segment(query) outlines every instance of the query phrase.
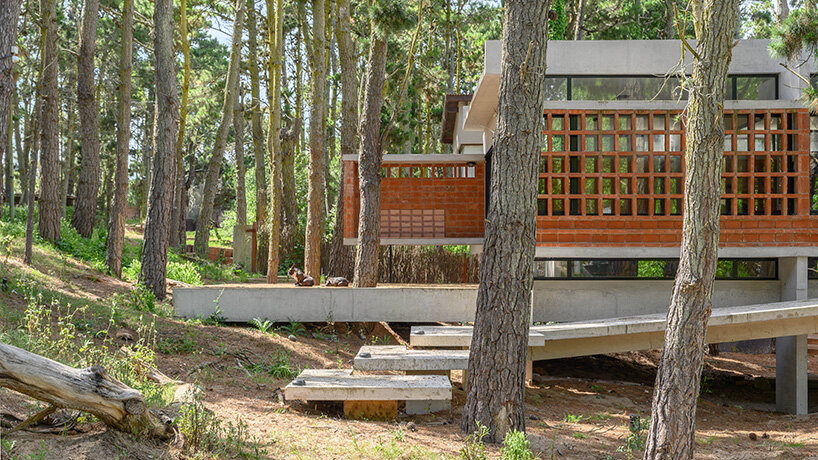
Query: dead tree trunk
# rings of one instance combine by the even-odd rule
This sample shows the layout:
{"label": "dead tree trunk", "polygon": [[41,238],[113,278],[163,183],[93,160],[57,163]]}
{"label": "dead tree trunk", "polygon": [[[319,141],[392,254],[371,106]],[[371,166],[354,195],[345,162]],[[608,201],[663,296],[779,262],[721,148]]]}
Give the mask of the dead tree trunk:
{"label": "dead tree trunk", "polygon": [[122,262],[124,246],[125,214],[125,208],[127,204],[128,184],[128,162],[130,147],[131,98],[134,0],[124,0],[123,5],[121,27],[121,48],[119,74],[119,91],[117,127],[116,163],[113,205],[109,214],[108,233],[106,252],[106,265],[117,276],[121,276]]}
{"label": "dead tree trunk", "polygon": [[705,0],[691,3],[697,43],[693,63],[692,76],[685,86],[689,92],[686,133],[686,164],[684,194],[684,212],[680,260],[667,317],[664,346],[654,388],[651,421],[645,451],[645,459],[693,459],[695,428],[695,415],[704,356],[706,327],[711,311],[711,302],[718,256],[721,161],[723,154],[723,125],[722,120],[725,82],[730,62],[738,12],[738,0]]}
{"label": "dead tree trunk", "polygon": [[98,18],[99,0],[85,0],[79,42],[77,85],[77,96],[81,130],[81,161],[76,200],[71,224],[83,237],[90,237],[93,231],[97,209],[97,199],[100,182],[100,145],[97,113],[98,109],[95,97],[94,75],[95,69],[94,60],[96,35]]}
{"label": "dead tree trunk", "polygon": [[56,0],[41,0],[42,56],[42,63],[40,97],[41,101],[40,116],[40,148],[41,166],[38,226],[38,233],[43,239],[56,242],[60,239],[60,222],[59,183],[60,174],[59,143],[59,113],[57,31]]}
{"label": "dead tree trunk", "polygon": [[535,247],[536,224],[537,166],[541,149],[546,64],[548,0],[511,0],[506,3],[503,33],[503,44],[496,134],[494,138],[494,165],[485,235],[485,244],[481,262],[476,316],[468,368],[470,384],[460,427],[466,432],[475,431],[477,421],[490,429],[487,440],[499,443],[510,430],[525,431],[524,387]]}
{"label": "dead tree trunk", "polygon": [[176,118],[179,103],[176,88],[176,78],[173,49],[173,0],[156,0],[154,12],[154,39],[156,94],[152,170],[147,216],[144,233],[144,239],[139,280],[160,300],[166,297],[166,271],[170,228],[172,189],[175,176],[175,143],[177,131]]}
{"label": "dead tree trunk", "polygon": [[140,433],[165,439],[170,437],[172,430],[168,425],[160,422],[151,414],[146,405],[142,393],[129,387],[108,375],[103,367],[93,367],[85,369],[76,369],[41,356],[0,342],[0,387],[5,387],[58,407],[79,410],[93,414],[108,425],[118,430],[129,433]]}
{"label": "dead tree trunk", "polygon": [[377,285],[378,273],[378,256],[380,248],[380,205],[381,131],[381,110],[383,103],[383,86],[385,78],[385,66],[387,51],[387,38],[380,35],[374,26],[370,46],[363,111],[359,131],[361,138],[359,157],[360,209],[359,211],[358,242],[355,264],[353,286],[358,287],[372,287]]}

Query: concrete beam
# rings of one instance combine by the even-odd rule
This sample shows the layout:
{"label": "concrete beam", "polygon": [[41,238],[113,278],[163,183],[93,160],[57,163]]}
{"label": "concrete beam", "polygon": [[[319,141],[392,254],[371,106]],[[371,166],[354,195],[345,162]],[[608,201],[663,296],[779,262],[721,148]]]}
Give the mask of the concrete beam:
{"label": "concrete beam", "polygon": [[[438,375],[429,376],[413,375],[352,375],[352,369],[306,369],[292,382],[284,388],[285,398],[313,401],[389,401],[393,400],[404,401],[451,401],[451,385],[447,377]],[[303,381],[303,385],[297,385],[297,381]]]}

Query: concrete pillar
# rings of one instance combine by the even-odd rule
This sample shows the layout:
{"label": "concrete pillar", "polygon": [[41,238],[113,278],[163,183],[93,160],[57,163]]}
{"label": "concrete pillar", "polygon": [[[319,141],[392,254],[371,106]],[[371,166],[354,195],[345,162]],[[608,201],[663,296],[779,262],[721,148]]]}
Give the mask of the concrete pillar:
{"label": "concrete pillar", "polygon": [[[776,407],[778,411],[793,414],[806,414],[808,410],[807,335],[780,337],[776,338]],[[781,282],[781,301],[808,299],[807,266],[807,257],[787,257],[778,259],[779,278]]]}

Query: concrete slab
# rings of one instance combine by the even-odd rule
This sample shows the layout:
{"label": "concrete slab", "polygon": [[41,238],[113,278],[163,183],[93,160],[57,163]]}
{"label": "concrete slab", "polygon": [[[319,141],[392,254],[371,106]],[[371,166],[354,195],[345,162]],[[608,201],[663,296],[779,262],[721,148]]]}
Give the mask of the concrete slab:
{"label": "concrete slab", "polygon": [[[472,330],[472,326],[411,326],[410,343],[413,346],[428,347],[469,347],[471,343]],[[531,330],[529,333],[529,347],[541,347],[545,345],[545,337],[537,331]]]}
{"label": "concrete slab", "polygon": [[[287,399],[322,401],[428,401],[451,400],[452,391],[448,377],[443,376],[397,375],[352,375],[352,369],[332,370],[306,369],[292,382],[285,387],[284,392]],[[299,380],[303,380],[304,385],[295,385]]]}
{"label": "concrete slab", "polygon": [[475,286],[388,286],[372,288],[347,288],[297,287],[290,285],[228,285],[175,288],[173,292],[173,301],[176,315],[187,318],[209,317],[218,306],[228,322],[248,322],[255,318],[267,319],[276,322],[296,321],[303,322],[372,322],[385,321],[408,322],[425,322],[432,321],[457,322],[474,318],[477,290]]}
{"label": "concrete slab", "polygon": [[468,350],[411,350],[404,346],[400,345],[390,346],[362,346],[355,358],[353,366],[355,370],[372,371],[437,371],[466,370],[468,366],[468,360],[469,354]]}
{"label": "concrete slab", "polygon": [[405,410],[406,414],[411,415],[419,415],[450,410],[451,408],[451,400],[433,400],[431,401],[406,401]]}

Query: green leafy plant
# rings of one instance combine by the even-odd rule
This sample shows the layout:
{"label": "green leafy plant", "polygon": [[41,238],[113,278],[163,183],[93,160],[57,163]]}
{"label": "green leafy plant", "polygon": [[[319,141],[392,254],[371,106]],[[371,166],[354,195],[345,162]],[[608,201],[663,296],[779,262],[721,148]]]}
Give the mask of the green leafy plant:
{"label": "green leafy plant", "polygon": [[272,332],[273,324],[272,322],[266,319],[263,320],[259,318],[255,318],[250,321],[251,326],[252,325],[260,331],[265,334]]}
{"label": "green leafy plant", "polygon": [[502,460],[532,460],[535,458],[530,446],[530,444],[524,432],[514,430],[506,434],[503,444],[502,452],[501,456]]}
{"label": "green leafy plant", "polygon": [[477,429],[468,436],[465,445],[460,451],[460,458],[463,460],[486,460],[488,459],[485,446],[483,440],[489,433],[489,428],[477,422],[476,425]]}
{"label": "green leafy plant", "polygon": [[302,323],[290,320],[287,324],[280,326],[279,328],[284,334],[289,335],[302,335],[306,333],[306,329]]}

